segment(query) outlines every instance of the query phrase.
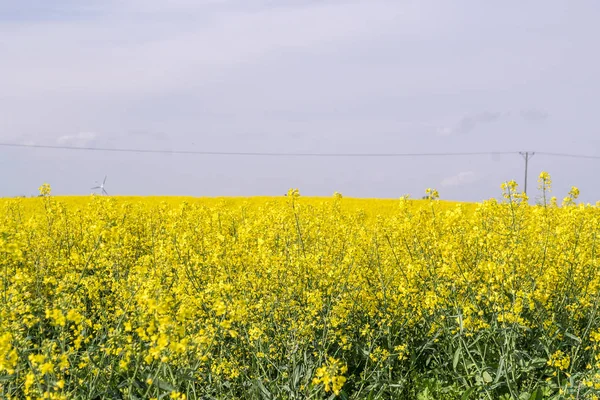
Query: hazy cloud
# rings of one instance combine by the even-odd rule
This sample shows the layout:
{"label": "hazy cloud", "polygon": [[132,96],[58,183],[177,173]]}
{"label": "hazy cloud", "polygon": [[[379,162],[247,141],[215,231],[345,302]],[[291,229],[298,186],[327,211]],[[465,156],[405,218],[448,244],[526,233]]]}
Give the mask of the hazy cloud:
{"label": "hazy cloud", "polygon": [[459,186],[472,183],[478,179],[477,174],[473,171],[464,171],[452,176],[443,179],[441,183],[442,187],[452,187]]}
{"label": "hazy cloud", "polygon": [[546,120],[549,117],[548,113],[542,110],[536,109],[523,109],[525,110],[521,110],[519,114],[521,118],[527,121],[535,122],[542,121]]}
{"label": "hazy cloud", "polygon": [[455,125],[438,128],[438,134],[444,136],[456,134],[466,134],[476,130],[479,126],[494,123],[499,121],[502,119],[507,119],[513,115],[516,115],[518,119],[533,122],[538,122],[546,120],[548,117],[548,113],[542,110],[534,108],[523,109],[515,113],[509,111],[505,112],[493,111],[486,111],[474,114],[467,115],[460,119]]}
{"label": "hazy cloud", "polygon": [[485,111],[477,114],[468,115],[459,120],[455,126],[451,127],[444,127],[438,130],[438,133],[442,135],[461,134],[466,134],[471,132],[480,125],[489,124],[497,121],[509,115],[509,113]]}
{"label": "hazy cloud", "polygon": [[128,133],[130,137],[135,138],[146,138],[156,140],[164,140],[168,138],[168,137],[164,132],[147,130],[133,130]]}
{"label": "hazy cloud", "polygon": [[57,144],[61,145],[76,146],[86,146],[92,143],[97,137],[96,133],[90,132],[83,132],[73,135],[66,135],[60,136],[57,140]]}

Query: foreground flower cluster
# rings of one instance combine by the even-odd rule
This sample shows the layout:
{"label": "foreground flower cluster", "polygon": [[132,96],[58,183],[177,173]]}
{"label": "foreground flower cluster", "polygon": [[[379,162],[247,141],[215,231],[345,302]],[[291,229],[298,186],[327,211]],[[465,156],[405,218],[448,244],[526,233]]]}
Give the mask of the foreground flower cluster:
{"label": "foreground flower cluster", "polygon": [[218,199],[53,198],[45,185],[41,199],[0,200],[0,398],[79,398],[266,399],[371,398],[470,399],[489,398],[593,398],[600,387],[600,340],[599,207],[575,205],[578,192],[575,187],[560,206],[549,197],[550,176],[542,173],[539,205],[529,206],[513,182],[503,185],[504,199],[475,204],[452,204],[439,201],[433,189],[426,200],[354,200],[337,194],[330,199],[301,198],[297,190],[282,198]]}

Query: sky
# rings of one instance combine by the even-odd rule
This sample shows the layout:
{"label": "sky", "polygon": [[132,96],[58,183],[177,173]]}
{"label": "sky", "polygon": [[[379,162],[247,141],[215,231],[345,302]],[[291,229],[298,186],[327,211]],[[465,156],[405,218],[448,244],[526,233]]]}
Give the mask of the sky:
{"label": "sky", "polygon": [[[0,0],[0,142],[33,145],[229,152],[336,153],[542,152],[600,156],[598,105],[600,101],[600,56],[597,51],[599,2],[592,0],[567,1],[383,0],[52,0]],[[290,188],[299,188],[302,195],[331,196],[335,190],[351,197],[421,197],[429,186],[438,190],[442,199],[476,201],[501,196],[500,183],[513,179],[523,186],[524,161],[520,154],[435,157],[351,157],[320,158],[127,153],[0,147],[0,196],[34,195],[41,183],[49,182],[55,194],[91,194],[90,188],[107,176],[106,190],[113,195],[162,195],[229,196],[282,195]],[[573,185],[580,188],[582,201],[600,201],[600,187],[597,176],[600,159],[567,158],[537,154],[529,162],[529,195],[534,198],[537,175],[548,170],[554,181],[553,194],[562,199]]]}

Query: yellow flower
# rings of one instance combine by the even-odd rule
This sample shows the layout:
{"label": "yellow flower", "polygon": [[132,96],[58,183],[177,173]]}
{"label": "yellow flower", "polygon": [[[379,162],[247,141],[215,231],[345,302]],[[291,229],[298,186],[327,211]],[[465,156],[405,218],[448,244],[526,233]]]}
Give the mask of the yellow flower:
{"label": "yellow flower", "polygon": [[0,372],[6,371],[9,374],[13,374],[18,362],[18,356],[17,351],[13,348],[12,343],[13,337],[11,333],[6,333],[0,336]]}
{"label": "yellow flower", "polygon": [[40,366],[40,372],[43,374],[51,373],[53,371],[54,367],[53,363],[49,362],[46,362]]}
{"label": "yellow flower", "polygon": [[424,196],[428,199],[435,200],[439,199],[439,192],[435,189],[429,188],[427,189],[426,190],[426,196]]}
{"label": "yellow flower", "polygon": [[51,193],[51,188],[49,184],[45,183],[39,187],[39,194],[42,196],[49,196]]}
{"label": "yellow flower", "polygon": [[312,382],[315,385],[323,384],[326,392],[332,391],[335,395],[339,395],[340,392],[346,380],[347,379],[343,376],[347,371],[347,366],[330,356],[325,364],[316,370],[315,376]]}
{"label": "yellow flower", "polygon": [[83,319],[83,317],[79,312],[79,311],[75,309],[70,309],[72,310],[69,310],[66,317],[68,321],[71,321],[76,323],[77,324],[81,323]]}
{"label": "yellow flower", "polygon": [[552,354],[552,355],[548,361],[547,362],[548,365],[556,367],[561,371],[565,371],[569,368],[570,364],[570,356],[563,353],[563,351],[559,350]]}
{"label": "yellow flower", "polygon": [[300,196],[300,194],[299,189],[295,188],[296,189],[292,188],[288,190],[287,195],[289,197],[296,198]]}

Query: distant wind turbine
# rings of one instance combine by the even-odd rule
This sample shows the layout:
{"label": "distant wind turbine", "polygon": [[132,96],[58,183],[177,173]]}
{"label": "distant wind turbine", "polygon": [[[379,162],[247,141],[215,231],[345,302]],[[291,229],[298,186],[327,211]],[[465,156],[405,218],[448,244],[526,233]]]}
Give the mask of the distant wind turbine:
{"label": "distant wind turbine", "polygon": [[97,190],[99,189],[103,195],[108,195],[107,191],[105,189],[105,185],[107,177],[106,175],[102,183],[102,184],[99,185],[91,188],[93,190]]}

